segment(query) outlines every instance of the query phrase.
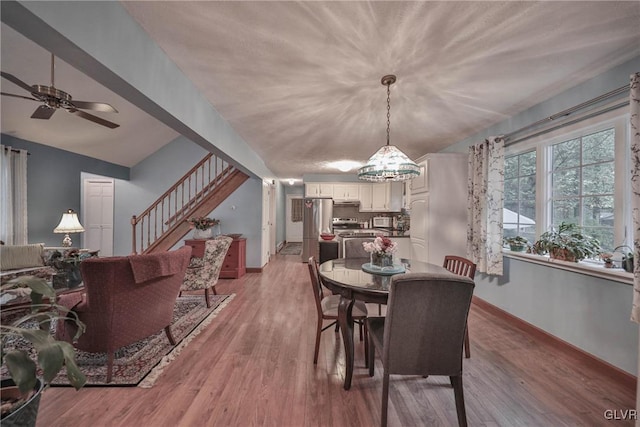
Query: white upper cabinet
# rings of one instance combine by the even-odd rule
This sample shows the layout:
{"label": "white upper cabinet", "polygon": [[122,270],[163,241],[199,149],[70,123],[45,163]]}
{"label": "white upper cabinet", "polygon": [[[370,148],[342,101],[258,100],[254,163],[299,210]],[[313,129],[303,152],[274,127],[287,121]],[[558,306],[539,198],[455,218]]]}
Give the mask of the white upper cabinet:
{"label": "white upper cabinet", "polygon": [[360,183],[359,186],[359,202],[360,200],[359,211],[362,212],[373,212],[372,197],[372,185],[368,183]]}
{"label": "white upper cabinet", "polygon": [[333,192],[334,184],[330,183],[305,183],[305,197],[312,197],[333,198]]}
{"label": "white upper cabinet", "polygon": [[334,183],[333,186],[333,196],[334,200],[339,201],[356,202],[360,200],[359,193],[359,188],[360,184],[356,183]]}
{"label": "white upper cabinet", "polygon": [[420,169],[420,176],[416,177],[411,180],[410,189],[411,194],[421,193],[427,191],[428,191],[428,159],[423,161],[418,165]]}

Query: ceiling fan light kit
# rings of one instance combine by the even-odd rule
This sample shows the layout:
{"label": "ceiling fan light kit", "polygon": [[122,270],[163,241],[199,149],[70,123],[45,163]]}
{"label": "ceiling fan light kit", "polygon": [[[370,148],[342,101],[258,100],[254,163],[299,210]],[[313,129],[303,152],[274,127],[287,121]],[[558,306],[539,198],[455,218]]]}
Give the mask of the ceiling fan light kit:
{"label": "ceiling fan light kit", "polygon": [[32,97],[25,96],[2,92],[1,95],[41,102],[43,103],[34,112],[30,118],[47,120],[51,118],[53,114],[57,109],[62,108],[68,112],[95,123],[112,129],[119,127],[119,125],[91,114],[79,110],[86,109],[97,111],[115,113],[119,112],[114,107],[106,103],[82,101],[74,101],[69,93],[63,91],[58,89],[54,86],[54,62],[55,58],[53,54],[51,56],[51,86],[39,85],[29,85],[13,75],[5,72],[0,72],[0,75],[30,93]]}
{"label": "ceiling fan light kit", "polygon": [[358,178],[362,180],[377,182],[396,181],[403,181],[408,180],[420,175],[420,167],[394,145],[390,145],[390,86],[395,83],[397,79],[395,75],[386,75],[381,78],[381,83],[387,87],[387,143],[378,150],[376,152],[358,172]]}

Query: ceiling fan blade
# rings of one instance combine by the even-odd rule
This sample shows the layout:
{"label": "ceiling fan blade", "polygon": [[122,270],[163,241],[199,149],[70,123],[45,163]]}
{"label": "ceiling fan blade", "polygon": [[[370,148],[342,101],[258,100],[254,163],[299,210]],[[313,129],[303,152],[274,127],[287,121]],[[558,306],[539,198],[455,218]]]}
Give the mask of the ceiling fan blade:
{"label": "ceiling fan blade", "polygon": [[118,111],[112,106],[110,104],[98,102],[91,102],[72,100],[71,103],[74,106],[79,109],[86,109],[98,111],[103,112],[118,113]]}
{"label": "ceiling fan blade", "polygon": [[18,95],[2,92],[0,92],[1,95],[8,96],[12,97],[25,99],[29,100],[38,101],[37,99],[30,97],[29,97]]}
{"label": "ceiling fan blade", "polygon": [[101,118],[79,110],[75,109],[67,109],[67,111],[78,116],[91,121],[97,124],[99,124],[112,129],[119,127],[119,125],[115,123],[105,120]]}
{"label": "ceiling fan blade", "polygon": [[51,118],[55,111],[55,108],[52,108],[46,105],[40,105],[31,116],[31,118],[38,119],[44,119],[46,120]]}
{"label": "ceiling fan blade", "polygon": [[33,87],[24,82],[11,74],[4,72],[0,71],[0,75],[4,78],[19,86],[27,91],[31,93],[33,91]]}

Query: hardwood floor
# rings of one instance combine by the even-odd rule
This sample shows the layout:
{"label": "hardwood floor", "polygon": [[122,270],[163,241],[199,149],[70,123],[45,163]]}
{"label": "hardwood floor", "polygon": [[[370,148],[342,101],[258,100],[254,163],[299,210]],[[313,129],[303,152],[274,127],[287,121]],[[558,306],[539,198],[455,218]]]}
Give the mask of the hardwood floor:
{"label": "hardwood floor", "polygon": [[[340,336],[331,329],[323,332],[318,365],[313,365],[316,313],[306,264],[300,263],[300,257],[277,255],[261,273],[249,273],[240,279],[221,281],[216,290],[223,294],[235,293],[236,297],[164,372],[153,388],[84,388],[78,392],[67,388],[50,388],[43,394],[37,426],[138,426],[379,426],[382,383],[380,360],[376,357],[376,377],[370,378],[365,368],[362,343],[356,339],[356,363],[351,391],[343,390],[344,356]],[[634,392],[578,361],[556,351],[549,345],[523,333],[503,320],[473,305],[469,320],[472,358],[464,360],[464,388],[468,421],[470,426],[563,426],[632,425],[631,421],[606,421],[605,410],[624,411],[635,407]],[[448,426],[457,424],[453,391],[446,377],[391,376],[389,426]]]}

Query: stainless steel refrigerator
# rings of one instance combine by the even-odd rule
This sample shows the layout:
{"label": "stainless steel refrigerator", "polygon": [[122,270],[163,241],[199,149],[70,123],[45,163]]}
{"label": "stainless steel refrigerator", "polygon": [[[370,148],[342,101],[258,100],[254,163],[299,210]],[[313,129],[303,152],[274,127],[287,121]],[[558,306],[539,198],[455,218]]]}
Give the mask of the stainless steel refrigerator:
{"label": "stainless steel refrigerator", "polygon": [[332,233],[333,207],[333,199],[304,198],[303,207],[303,236],[302,261],[306,263],[311,255],[319,260],[319,243],[321,233]]}

